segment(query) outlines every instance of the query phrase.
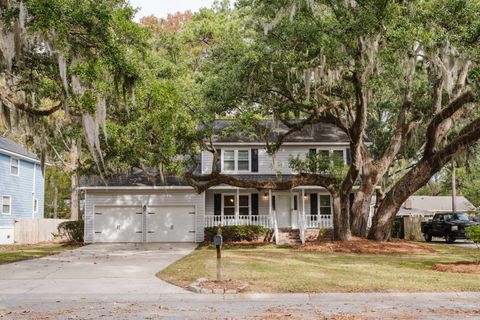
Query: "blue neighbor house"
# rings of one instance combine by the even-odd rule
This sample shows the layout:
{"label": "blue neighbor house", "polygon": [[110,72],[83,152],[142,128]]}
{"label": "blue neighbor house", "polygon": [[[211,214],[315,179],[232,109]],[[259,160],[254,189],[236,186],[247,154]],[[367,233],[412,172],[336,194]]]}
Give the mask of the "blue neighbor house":
{"label": "blue neighbor house", "polygon": [[44,175],[39,160],[36,155],[10,140],[0,136],[0,244],[9,244],[14,243],[14,230],[15,220],[20,218],[25,219],[44,218]]}

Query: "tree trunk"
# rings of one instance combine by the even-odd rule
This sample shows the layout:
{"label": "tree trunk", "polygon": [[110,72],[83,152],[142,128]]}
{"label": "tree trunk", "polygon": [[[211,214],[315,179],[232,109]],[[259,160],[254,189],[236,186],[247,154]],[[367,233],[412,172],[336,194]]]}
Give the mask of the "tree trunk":
{"label": "tree trunk", "polygon": [[373,184],[369,178],[363,177],[360,187],[356,192],[354,201],[352,206],[351,215],[351,231],[354,236],[365,237],[367,236],[367,226],[373,192],[375,191],[375,184]]}
{"label": "tree trunk", "polygon": [[349,199],[348,195],[344,195],[332,194],[333,221],[334,227],[334,240],[347,241],[351,239],[350,223],[349,212]]}
{"label": "tree trunk", "polygon": [[79,151],[79,146],[76,140],[74,138],[71,142],[70,157],[70,163],[72,171],[71,178],[71,203],[70,208],[71,214],[70,218],[75,221],[79,220],[80,215],[79,214],[79,183],[78,170],[77,172],[78,167]]}
{"label": "tree trunk", "polygon": [[56,219],[58,218],[58,187],[59,186],[55,185],[54,190],[53,208],[53,214],[54,212],[53,218]]}
{"label": "tree trunk", "polygon": [[385,195],[374,215],[372,222],[372,226],[369,232],[368,238],[372,240],[383,241],[390,241],[391,231],[395,217],[401,206],[408,198],[429,181],[431,177],[443,167],[444,163],[447,159],[442,159],[439,161],[421,161],[395,184]]}
{"label": "tree trunk", "polygon": [[77,171],[74,171],[71,176],[71,215],[70,219],[75,221],[79,220],[80,215],[79,214],[79,182],[78,175]]}

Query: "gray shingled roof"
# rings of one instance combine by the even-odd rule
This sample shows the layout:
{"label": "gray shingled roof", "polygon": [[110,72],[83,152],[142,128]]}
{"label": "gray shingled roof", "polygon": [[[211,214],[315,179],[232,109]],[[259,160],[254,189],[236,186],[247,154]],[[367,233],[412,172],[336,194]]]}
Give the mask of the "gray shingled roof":
{"label": "gray shingled roof", "polygon": [[[318,123],[311,125],[306,125],[303,129],[288,136],[285,140],[285,142],[311,142],[334,143],[342,142],[349,143],[349,138],[346,133],[336,126],[328,123]],[[252,141],[251,135],[246,133],[235,136],[223,136],[218,134],[222,133],[232,122],[232,120],[216,120],[214,123],[214,132],[217,133],[214,137],[215,142],[264,142],[262,141]],[[279,135],[288,131],[288,127],[279,121],[277,129],[270,130],[269,141],[275,141]],[[272,120],[265,120],[260,122],[260,124],[268,128],[272,128]]]}
{"label": "gray shingled roof", "polygon": [[30,152],[20,145],[2,136],[0,136],[0,153],[4,150],[12,152],[23,156],[37,160],[38,160],[38,158],[34,153]]}
{"label": "gray shingled roof", "polygon": [[[410,196],[408,201],[412,202],[411,203],[411,208],[406,208],[406,203],[402,204],[397,216],[414,215],[432,215],[437,212],[452,212],[452,196]],[[476,211],[475,206],[467,199],[463,196],[456,196],[456,210],[460,212],[471,212]]]}
{"label": "gray shingled roof", "polygon": [[[162,182],[159,176],[152,176],[148,177],[141,169],[135,169],[131,172],[106,179],[107,184],[98,176],[83,177],[80,182],[81,187],[110,186],[108,187],[143,186],[189,186],[181,177],[175,176],[170,176],[166,177],[166,181]],[[244,175],[236,175],[236,177],[243,179],[251,179],[275,181],[281,181],[292,177],[292,175],[283,175],[279,176],[275,175],[258,175],[260,174],[250,175],[246,174]]]}

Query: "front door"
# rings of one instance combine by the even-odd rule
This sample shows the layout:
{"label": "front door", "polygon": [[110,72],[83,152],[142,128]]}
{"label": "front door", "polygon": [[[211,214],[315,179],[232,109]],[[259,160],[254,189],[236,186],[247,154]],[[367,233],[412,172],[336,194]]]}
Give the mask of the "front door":
{"label": "front door", "polygon": [[275,195],[276,209],[278,227],[281,228],[290,228],[291,226],[291,195]]}

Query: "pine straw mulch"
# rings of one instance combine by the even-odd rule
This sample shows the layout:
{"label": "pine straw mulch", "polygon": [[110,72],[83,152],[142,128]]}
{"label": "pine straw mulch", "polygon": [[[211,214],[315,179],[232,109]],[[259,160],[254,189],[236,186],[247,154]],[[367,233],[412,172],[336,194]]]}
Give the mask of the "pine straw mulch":
{"label": "pine straw mulch", "polygon": [[330,253],[336,252],[341,253],[370,254],[410,254],[433,253],[437,251],[434,248],[411,242],[395,239],[389,242],[379,242],[357,237],[353,237],[351,241],[336,241],[328,239],[320,239],[308,242],[306,242],[305,246],[299,246],[297,249],[301,251],[312,251]]}
{"label": "pine straw mulch", "polygon": [[459,262],[447,264],[436,264],[431,268],[434,270],[444,272],[464,273],[473,274],[480,274],[480,261],[462,261],[464,262]]}

